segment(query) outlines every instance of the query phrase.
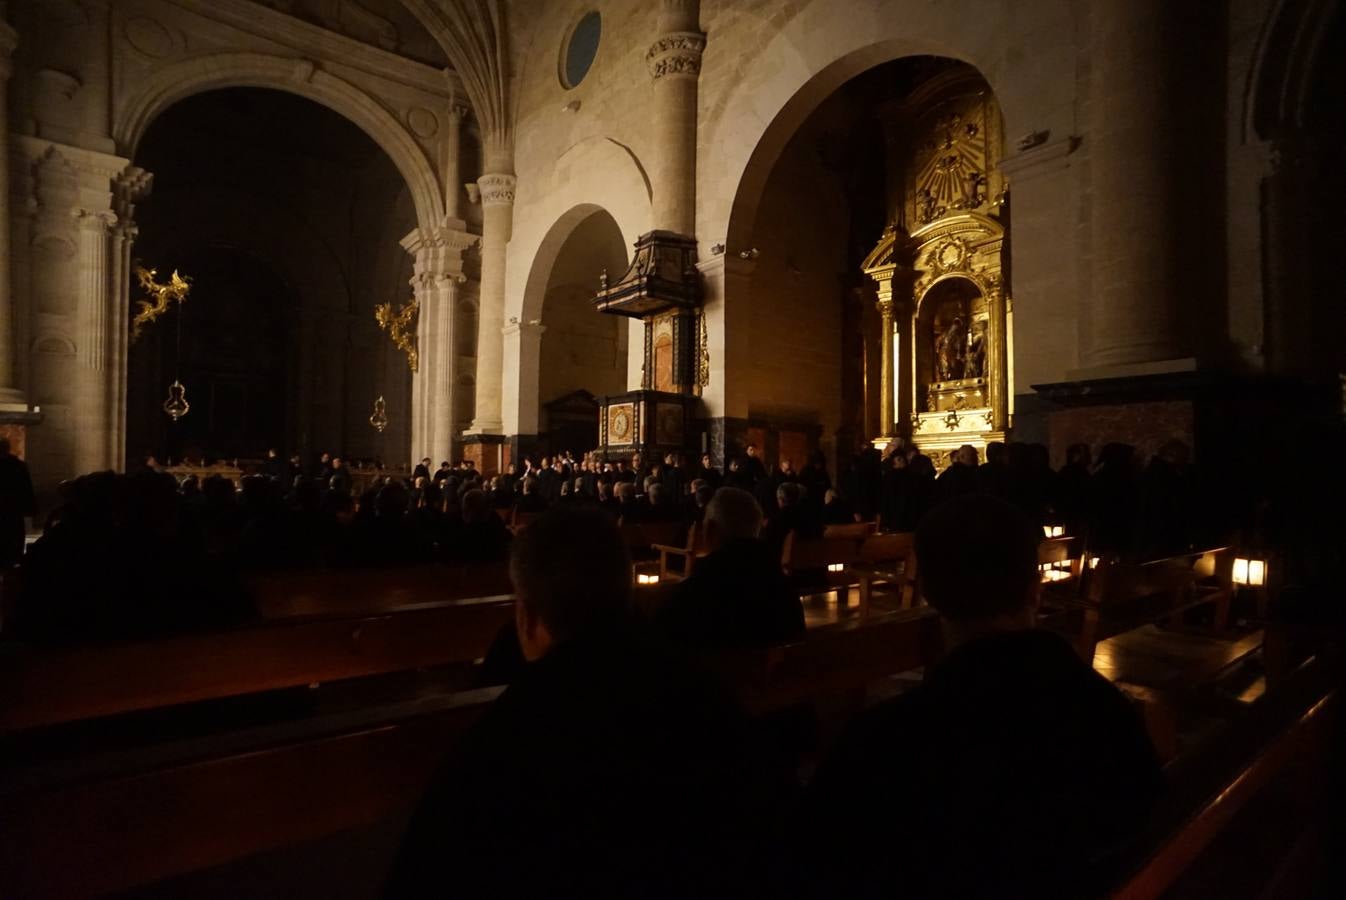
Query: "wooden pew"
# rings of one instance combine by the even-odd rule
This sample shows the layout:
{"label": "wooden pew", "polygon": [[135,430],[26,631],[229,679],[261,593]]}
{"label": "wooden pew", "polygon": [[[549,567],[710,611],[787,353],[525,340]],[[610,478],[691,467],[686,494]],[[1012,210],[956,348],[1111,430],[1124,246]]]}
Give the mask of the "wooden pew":
{"label": "wooden pew", "polygon": [[[499,692],[494,689],[435,697],[158,748],[152,756],[134,754],[128,767],[112,753],[111,769],[99,758],[0,775],[0,880],[7,898],[94,897],[373,825],[405,815],[422,792],[437,762]],[[925,612],[895,614],[822,628],[796,644],[716,657],[707,664],[726,679],[749,710],[762,714],[864,686],[881,677],[929,663],[939,651],[939,629],[933,615]]]}
{"label": "wooden pew", "polygon": [[[1266,834],[1266,823],[1253,811],[1249,820],[1238,820],[1268,791],[1298,790],[1294,820],[1277,820],[1276,831],[1291,831],[1281,842],[1280,871],[1261,870],[1262,885],[1222,885],[1240,889],[1240,896],[1278,896],[1270,887],[1288,869],[1303,868],[1296,854],[1304,835],[1326,824],[1330,811],[1325,808],[1331,734],[1342,713],[1340,660],[1311,659],[1276,691],[1259,700],[1243,719],[1234,723],[1206,752],[1176,761],[1165,771],[1171,787],[1164,803],[1157,809],[1147,830],[1120,857],[1102,893],[1113,900],[1158,900],[1180,883],[1228,828],[1239,827],[1267,835],[1257,843],[1274,847],[1280,835]],[[1207,873],[1196,881],[1197,894],[1181,890],[1183,896],[1230,896],[1217,884],[1211,884]],[[1245,874],[1223,860],[1206,860],[1213,871],[1236,870],[1225,878],[1242,879]]]}
{"label": "wooden pew", "polygon": [[[861,561],[859,550],[861,540],[851,537],[801,538],[792,530],[786,537],[782,549],[781,565],[784,574],[798,585],[802,594],[828,590],[842,590],[858,583],[858,579],[853,567]],[[830,567],[841,566],[840,570],[832,571]],[[844,593],[838,598],[844,604]]]}
{"label": "wooden pew", "polygon": [[1074,638],[1082,659],[1091,662],[1098,642],[1142,625],[1175,617],[1193,608],[1208,604],[1214,607],[1213,629],[1218,632],[1226,629],[1232,593],[1227,585],[1212,582],[1202,576],[1208,564],[1221,551],[1210,551],[1200,554],[1169,558],[1141,564],[1103,563],[1088,573],[1083,583],[1083,599],[1065,604],[1083,612],[1082,623]]}
{"label": "wooden pew", "polygon": [[876,533],[864,539],[859,548],[859,562],[852,567],[859,579],[861,616],[869,616],[875,583],[888,583],[897,592],[902,610],[911,609],[916,602],[918,565],[915,550],[914,533]]}
{"label": "wooden pew", "polygon": [[371,615],[280,619],[223,631],[100,645],[50,647],[7,645],[0,650],[0,733],[127,712],[420,668],[472,662],[482,656],[501,627],[512,619],[512,600],[504,595],[485,598],[417,604]]}
{"label": "wooden pew", "polygon": [[408,567],[310,571],[290,573],[267,573],[248,578],[246,585],[259,614],[265,619],[282,619],[303,616],[355,615],[389,611],[419,604],[503,595],[512,592],[507,565],[502,562],[457,564],[452,566],[430,565]]}
{"label": "wooden pew", "polygon": [[[659,567],[658,572],[661,582],[674,582],[683,580],[691,575],[697,559],[708,555],[709,550],[705,543],[703,527],[701,523],[693,523],[687,533],[687,538],[682,547],[656,542],[651,544],[651,549],[657,552],[659,557]],[[681,559],[681,565],[676,568],[669,564],[674,559]]]}
{"label": "wooden pew", "polygon": [[488,689],[260,730],[216,742],[188,741],[159,749],[152,760],[117,771],[89,775],[77,770],[33,773],[20,783],[0,782],[0,879],[8,898],[68,898],[100,896],[377,823],[406,812],[423,790],[447,748],[478,718],[501,689]]}

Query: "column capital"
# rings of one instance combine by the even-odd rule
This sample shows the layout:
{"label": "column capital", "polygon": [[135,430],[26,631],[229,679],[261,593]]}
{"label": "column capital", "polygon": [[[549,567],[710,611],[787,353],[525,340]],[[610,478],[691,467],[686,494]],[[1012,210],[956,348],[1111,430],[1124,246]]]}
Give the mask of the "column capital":
{"label": "column capital", "polygon": [[497,173],[488,173],[479,177],[477,183],[480,193],[482,206],[508,206],[514,204],[517,179],[513,174]]}
{"label": "column capital", "polygon": [[417,291],[437,286],[441,282],[463,283],[468,279],[463,271],[463,252],[479,242],[480,236],[453,227],[449,224],[444,223],[432,229],[415,229],[399,241],[404,249],[415,257],[414,273],[410,282]]}
{"label": "column capital", "polygon": [[79,227],[83,230],[105,232],[115,225],[118,221],[118,217],[112,210],[91,210],[79,208],[72,211]]}
{"label": "column capital", "polygon": [[645,59],[652,78],[656,81],[665,76],[695,78],[699,76],[702,56],[706,43],[705,34],[689,31],[665,34],[653,43],[647,51]]}

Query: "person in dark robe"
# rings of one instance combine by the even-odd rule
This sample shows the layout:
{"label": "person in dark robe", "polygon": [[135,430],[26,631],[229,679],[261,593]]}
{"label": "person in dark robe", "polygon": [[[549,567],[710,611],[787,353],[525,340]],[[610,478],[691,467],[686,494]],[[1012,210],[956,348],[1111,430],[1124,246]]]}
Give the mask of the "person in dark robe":
{"label": "person in dark robe", "polygon": [[1028,517],[1005,501],[979,494],[954,498],[926,515],[916,537],[922,594],[940,615],[947,651],[915,689],[868,710],[855,720],[820,766],[801,811],[798,833],[807,835],[810,879],[818,897],[1007,898],[1091,896],[1080,884],[1140,829],[1164,787],[1160,766],[1137,712],[1122,693],[1085,663],[1062,637],[1034,627],[1038,593],[1037,546],[1042,532]]}
{"label": "person in dark robe", "polygon": [[326,485],[330,477],[332,468],[332,458],[330,453],[323,451],[310,470],[310,477]]}
{"label": "person in dark robe", "polygon": [[463,495],[461,503],[460,524],[452,532],[452,539],[445,544],[446,555],[451,559],[465,561],[500,561],[506,559],[512,536],[505,524],[492,508],[485,493],[474,488]]}
{"label": "person in dark robe", "polygon": [[759,537],[762,523],[761,510],[752,495],[737,488],[722,488],[712,496],[704,517],[705,538],[710,554],[696,562],[692,574],[677,585],[655,621],[662,632],[676,644],[701,650],[765,646],[801,639],[806,631],[802,605],[781,571],[779,559]]}
{"label": "person in dark robe", "polygon": [[283,488],[289,484],[289,468],[285,461],[279,454],[276,448],[268,448],[266,458],[262,468],[262,474]]}
{"label": "person in dark robe", "polygon": [[832,483],[824,454],[819,450],[811,454],[807,463],[798,473],[797,479],[805,489],[805,501],[819,507],[824,503],[826,493],[832,489]]}
{"label": "person in dark robe", "polygon": [[26,537],[26,517],[36,517],[35,493],[30,473],[25,463],[11,452],[11,443],[7,437],[0,437],[0,567],[8,568],[18,564],[23,556]]}
{"label": "person in dark robe", "polygon": [[977,472],[978,463],[976,450],[970,445],[962,445],[954,452],[949,466],[938,476],[937,483],[938,499],[942,502],[960,496],[978,491],[979,487]]}
{"label": "person in dark robe", "polygon": [[529,475],[523,478],[521,482],[521,491],[515,506],[515,511],[519,513],[539,513],[547,510],[547,503],[540,494],[539,487],[539,478]]}
{"label": "person in dark robe", "polygon": [[745,448],[743,456],[740,461],[740,468],[750,483],[754,487],[761,481],[767,477],[766,467],[761,458],[756,444],[748,443]]}
{"label": "person in dark robe", "polygon": [[1067,535],[1087,539],[1086,528],[1089,516],[1089,501],[1091,490],[1091,452],[1089,444],[1077,443],[1067,448],[1066,463],[1058,472],[1058,511]]}
{"label": "person in dark robe", "polygon": [[413,483],[418,479],[423,478],[428,481],[432,478],[431,465],[431,457],[425,457],[414,468],[411,476]]}
{"label": "person in dark robe", "polygon": [[1009,497],[1011,475],[1009,465],[1009,450],[1003,442],[996,441],[987,443],[985,455],[986,461],[977,468],[978,487],[981,492],[1004,499]]}
{"label": "person in dark robe", "polygon": [[341,457],[334,457],[331,461],[331,470],[328,480],[330,489],[339,493],[349,494],[352,489],[353,483],[350,471]]}
{"label": "person in dark robe", "polygon": [[724,477],[721,471],[714,464],[712,455],[707,451],[701,455],[700,463],[695,473],[695,478],[700,480],[709,485],[713,489],[717,489],[724,483]]}
{"label": "person in dark robe", "polygon": [[1099,464],[1090,482],[1088,537],[1088,547],[1091,552],[1105,555],[1126,554],[1134,550],[1138,539],[1138,522],[1140,513],[1139,492],[1135,448],[1129,444],[1114,442],[1105,445],[1100,452]]}
{"label": "person in dark robe", "polygon": [[595,510],[558,508],[537,519],[514,540],[509,569],[516,596],[515,632],[526,665],[474,727],[453,749],[412,818],[386,890],[386,897],[597,898],[753,898],[766,896],[766,874],[791,788],[783,767],[742,714],[710,680],[686,665],[629,616],[630,565],[621,536],[613,522]]}
{"label": "person in dark robe", "polygon": [[821,513],[822,520],[825,525],[838,524],[852,524],[857,521],[852,504],[836,490],[828,489],[824,495]]}
{"label": "person in dark robe", "polygon": [[786,536],[793,532],[797,540],[819,538],[823,532],[823,522],[816,510],[803,502],[804,489],[798,483],[784,482],[776,490],[776,511],[769,519],[763,532],[763,540],[776,559],[780,560]]}

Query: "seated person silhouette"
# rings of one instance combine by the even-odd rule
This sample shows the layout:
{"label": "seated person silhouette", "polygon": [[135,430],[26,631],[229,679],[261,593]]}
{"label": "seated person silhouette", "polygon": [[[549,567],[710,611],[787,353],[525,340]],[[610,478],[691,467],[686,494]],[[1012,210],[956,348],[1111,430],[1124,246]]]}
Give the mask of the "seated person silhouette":
{"label": "seated person silhouette", "polygon": [[837,847],[808,846],[819,897],[1056,897],[1084,895],[1079,879],[1138,829],[1163,786],[1158,762],[1136,711],[1118,690],[1084,663],[1062,637],[1034,628],[1039,582],[1035,552],[1041,533],[1025,515],[1004,501],[974,493],[937,506],[919,525],[916,536],[922,593],[941,616],[948,655],[928,669],[920,687],[861,714],[818,770],[802,812],[810,837],[837,842]]}
{"label": "seated person silhouette", "polygon": [[797,593],[792,590],[780,567],[779,558],[759,537],[762,521],[761,509],[753,496],[742,488],[722,487],[713,495],[706,509],[704,520],[705,538],[710,554],[695,562],[691,576],[677,585],[656,619],[662,633],[676,644],[699,649],[712,649],[771,645],[803,638],[805,631],[804,612]]}
{"label": "seated person silhouette", "polygon": [[456,747],[415,814],[388,887],[388,897],[722,898],[762,896],[761,879],[788,793],[788,779],[738,709],[711,684],[672,657],[628,618],[631,571],[620,532],[609,517],[594,509],[560,507],[536,519],[513,543],[509,569],[516,593],[516,628],[527,666]]}

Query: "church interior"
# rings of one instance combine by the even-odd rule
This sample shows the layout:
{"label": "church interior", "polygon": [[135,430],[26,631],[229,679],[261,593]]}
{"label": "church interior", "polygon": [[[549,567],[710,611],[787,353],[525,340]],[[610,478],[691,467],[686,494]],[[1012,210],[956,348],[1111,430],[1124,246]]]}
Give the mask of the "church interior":
{"label": "church interior", "polygon": [[0,463],[0,894],[17,898],[830,897],[1312,898],[1346,896],[1346,620],[1339,603],[1346,571],[1346,310],[1335,260],[1346,240],[1346,169],[1330,161],[1346,130],[1346,4],[1337,0],[171,0],[0,0]]}

